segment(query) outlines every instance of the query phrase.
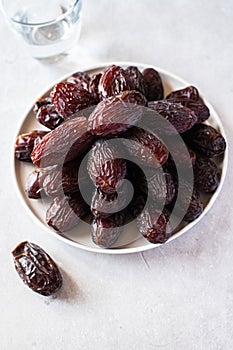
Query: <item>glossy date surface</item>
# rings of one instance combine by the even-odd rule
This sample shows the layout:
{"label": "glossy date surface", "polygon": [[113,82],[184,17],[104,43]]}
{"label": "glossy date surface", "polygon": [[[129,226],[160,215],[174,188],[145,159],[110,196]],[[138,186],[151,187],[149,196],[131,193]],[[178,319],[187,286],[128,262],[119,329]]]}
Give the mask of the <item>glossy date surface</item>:
{"label": "glossy date surface", "polygon": [[39,122],[40,123],[45,126],[52,130],[54,129],[61,124],[64,120],[56,111],[53,105],[51,104],[47,104],[40,107],[36,115],[36,117]]}
{"label": "glossy date surface", "polygon": [[19,244],[12,252],[15,268],[19,276],[28,287],[35,292],[45,296],[49,296],[57,292],[61,288],[63,280],[60,272],[56,264],[50,256],[41,248],[37,245],[30,242],[26,241]]}
{"label": "glossy date surface", "polygon": [[61,233],[68,231],[74,227],[79,223],[80,219],[89,213],[89,207],[80,195],[75,195],[77,196],[69,197],[63,196],[54,198],[54,199],[50,206],[47,210],[46,215],[46,221],[49,226],[53,228],[56,232]]}
{"label": "glossy date surface", "polygon": [[197,123],[197,118],[194,112],[189,108],[185,107],[181,104],[179,103],[175,103],[168,101],[154,101],[148,103],[148,107],[152,109],[154,111],[158,113],[173,125],[176,129],[178,133],[183,133],[188,130],[192,128],[193,125]]}
{"label": "glossy date surface", "polygon": [[126,161],[122,159],[123,155],[122,150],[116,145],[111,144],[105,140],[98,140],[94,145],[89,153],[87,168],[89,176],[97,188],[98,188],[103,192],[107,194],[111,194],[117,192],[117,187],[120,181],[124,179],[127,170]]}
{"label": "glossy date surface", "polygon": [[194,169],[194,178],[195,184],[199,191],[201,191],[207,193],[211,193],[215,191],[219,185],[221,177],[221,175],[220,171],[215,163],[210,159],[206,158],[198,157],[195,164]]}
{"label": "glossy date surface", "polygon": [[147,68],[141,73],[143,74],[145,89],[145,95],[149,102],[150,101],[154,101],[163,99],[164,95],[164,89],[163,85],[162,80],[159,73],[154,69],[152,68]]}
{"label": "glossy date surface", "polygon": [[102,74],[102,75],[99,82],[98,89],[100,98],[103,99],[116,95],[117,95],[126,90],[133,90],[134,86],[127,72],[123,68],[119,66],[114,65],[110,67]]}
{"label": "glossy date surface", "polygon": [[77,118],[69,120],[65,122],[49,133],[45,136],[42,140],[34,149],[31,155],[31,158],[34,164],[40,167],[46,167],[64,163],[72,160],[82,155],[89,148],[92,143],[92,137],[87,131],[87,119],[84,117],[77,117]]}
{"label": "glossy date surface", "polygon": [[14,151],[15,153],[15,157],[21,161],[24,161],[31,162],[31,154],[35,146],[35,143],[40,141],[49,133],[46,131],[34,130],[32,131],[27,133],[21,134],[16,138]]}
{"label": "glossy date surface", "polygon": [[123,230],[123,226],[125,219],[125,213],[123,212],[117,212],[119,213],[112,214],[112,215],[105,218],[99,217],[93,217],[91,223],[91,229],[92,239],[94,243],[104,248],[109,248],[116,242]]}
{"label": "glossy date surface", "polygon": [[150,207],[152,208],[145,208],[140,215],[137,216],[136,220],[136,224],[139,231],[150,243],[156,244],[160,243],[164,243],[168,240],[172,233],[172,231],[171,227],[169,223],[169,219],[168,215],[164,212],[161,212],[154,207]]}
{"label": "glossy date surface", "polygon": [[147,102],[144,96],[140,92],[136,91],[124,91],[118,95],[104,100],[99,103],[91,114],[88,120],[88,130],[92,135],[104,137],[118,134],[122,133],[140,120],[143,114],[144,108]]}
{"label": "glossy date surface", "polygon": [[89,92],[89,91],[78,85],[68,82],[63,82],[56,85],[51,92],[51,96],[52,102],[57,113],[65,120],[69,118],[74,116],[74,115],[82,110],[84,110],[93,105],[95,105],[96,102],[92,95]]}
{"label": "glossy date surface", "polygon": [[203,124],[196,124],[193,128],[183,135],[184,140],[191,149],[198,153],[202,156],[210,158],[219,156],[225,153],[226,146],[226,142],[224,138],[218,130],[213,127],[209,125]]}
{"label": "glossy date surface", "polygon": [[122,141],[125,147],[127,152],[140,164],[155,168],[157,168],[161,166],[167,161],[169,153],[166,147],[160,139],[153,134],[141,128],[136,127],[132,127],[122,135],[123,141]]}

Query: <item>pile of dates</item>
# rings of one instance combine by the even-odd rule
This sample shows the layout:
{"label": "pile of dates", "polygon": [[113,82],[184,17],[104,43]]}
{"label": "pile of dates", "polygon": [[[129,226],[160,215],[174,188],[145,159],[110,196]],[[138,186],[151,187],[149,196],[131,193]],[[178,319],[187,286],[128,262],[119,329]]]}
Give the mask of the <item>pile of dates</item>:
{"label": "pile of dates", "polygon": [[[219,131],[205,123],[211,114],[195,86],[189,86],[165,96],[162,79],[156,69],[148,68],[141,72],[136,66],[130,66],[124,69],[114,64],[103,72],[90,76],[84,72],[77,72],[64,81],[54,86],[49,96],[36,101],[34,108],[35,117],[48,131],[35,130],[18,136],[15,143],[15,156],[18,160],[32,162],[35,168],[26,181],[25,188],[28,198],[39,199],[45,196],[52,199],[45,216],[47,224],[60,234],[70,230],[78,224],[80,220],[88,217],[93,242],[102,247],[109,248],[115,244],[126,222],[134,219],[141,235],[153,244],[166,242],[174,231],[170,224],[169,220],[179,192],[180,213],[184,204],[187,208],[181,219],[187,223],[196,219],[203,211],[202,193],[212,194],[220,184],[221,172],[214,161],[224,154],[226,143]],[[169,147],[163,142],[161,137],[142,128],[147,110],[151,111],[151,120],[156,123],[156,115],[167,121],[182,139],[187,152],[183,152],[169,128],[163,131],[169,136]],[[180,167],[190,165],[193,171],[193,182],[180,181],[177,171],[177,158]],[[127,184],[130,180],[134,190],[130,203],[126,203]],[[187,191],[191,188],[192,192],[187,206]],[[162,211],[158,209],[160,202],[164,203]],[[82,189],[86,189],[86,195],[84,200]],[[121,141],[117,143],[110,143],[112,139]],[[174,152],[177,156],[174,162]],[[158,130],[160,122],[158,118]],[[172,147],[173,152],[168,151]],[[150,204],[145,207],[146,202]]]}

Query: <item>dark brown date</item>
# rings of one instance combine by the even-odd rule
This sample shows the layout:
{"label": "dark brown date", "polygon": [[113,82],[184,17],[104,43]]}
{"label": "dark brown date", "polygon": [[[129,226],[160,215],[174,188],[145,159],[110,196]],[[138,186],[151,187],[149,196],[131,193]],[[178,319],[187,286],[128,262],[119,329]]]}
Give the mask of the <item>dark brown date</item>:
{"label": "dark brown date", "polygon": [[34,114],[37,115],[39,109],[43,106],[48,105],[52,103],[51,100],[51,98],[50,97],[47,97],[43,98],[36,99],[38,100],[36,101],[34,106],[33,109]]}
{"label": "dark brown date", "polygon": [[194,186],[192,195],[189,206],[186,213],[184,217],[184,221],[191,222],[193,221],[199,217],[203,211],[203,203],[202,203],[200,195],[197,189]]}
{"label": "dark brown date", "polygon": [[[146,169],[145,174],[138,170],[136,170],[136,179],[131,180],[134,186],[136,192],[143,193],[146,197],[148,194],[150,202],[163,204],[166,205],[172,202],[175,196],[176,191],[175,182],[169,170],[168,170],[166,166],[158,169],[148,168]],[[127,171],[133,172],[131,169]],[[132,177],[135,177],[134,173]],[[136,181],[136,186],[135,184]]]}
{"label": "dark brown date", "polygon": [[193,86],[188,86],[186,88],[174,91],[169,94],[166,98],[168,100],[175,103],[180,103],[184,106],[190,109],[194,112],[197,117],[197,123],[200,123],[205,121],[209,118],[210,114],[208,107],[205,104],[199,94],[198,89]]}
{"label": "dark brown date", "polygon": [[144,96],[139,92],[135,91],[125,91],[117,96],[110,98],[104,100],[99,103],[90,116],[88,122],[88,130],[91,134],[99,136],[107,136],[121,133],[139,121],[142,116],[144,107],[146,104],[146,100]]}
{"label": "dark brown date", "polygon": [[50,197],[54,197],[59,195],[63,193],[66,195],[71,195],[75,193],[79,192],[79,183],[84,183],[85,180],[84,173],[80,178],[79,173],[79,169],[80,161],[77,159],[65,164],[61,167],[56,167],[52,169],[43,169],[43,179],[42,186],[44,191],[46,195]]}
{"label": "dark brown date", "polygon": [[125,103],[125,104],[129,104],[141,106],[145,106],[147,105],[147,101],[144,95],[138,91],[132,90],[131,91],[127,90],[128,91],[124,91],[120,94],[116,96],[116,101],[119,100]]}
{"label": "dark brown date", "polygon": [[51,197],[59,195],[62,191],[62,167],[53,167],[51,168],[44,168],[46,169],[39,168],[35,169],[28,177],[26,181],[25,190],[29,198],[38,199],[42,197],[41,195],[43,194]]}
{"label": "dark brown date", "polygon": [[87,119],[84,117],[79,117],[67,121],[62,124],[55,129],[48,133],[42,140],[34,149],[31,155],[32,162],[39,167],[44,168],[50,166],[59,164],[63,164],[76,158],[80,156],[86,152],[92,143],[92,137],[87,131]]}
{"label": "dark brown date", "polygon": [[149,208],[145,208],[141,214],[136,218],[136,224],[139,231],[148,241],[154,244],[165,243],[170,237],[172,233],[172,231],[171,227],[169,223],[169,218],[167,214],[168,213],[162,212],[153,207]]}
{"label": "dark brown date", "polygon": [[36,119],[43,125],[47,127],[52,130],[54,129],[61,124],[64,120],[56,111],[53,105],[51,104],[47,104],[42,106],[41,106],[36,115]]}
{"label": "dark brown date", "polygon": [[193,86],[188,86],[188,87],[181,89],[173,91],[168,95],[167,94],[166,99],[180,99],[191,100],[195,102],[199,102],[200,100],[199,92],[197,88]]}
{"label": "dark brown date", "polygon": [[161,78],[159,74],[155,69],[151,68],[146,68],[142,73],[144,78],[145,90],[145,95],[148,101],[153,101],[160,100],[164,98],[164,90]]}
{"label": "dark brown date", "polygon": [[54,106],[57,113],[63,117],[63,119],[67,119],[71,117],[77,116],[77,113],[91,106],[95,105],[96,102],[90,93],[86,90],[80,87],[75,84],[66,82],[63,82],[56,85],[53,89],[50,94]]}
{"label": "dark brown date", "polygon": [[[193,221],[199,217],[203,211],[203,203],[202,203],[200,195],[196,187],[194,186],[184,179],[179,179],[179,183],[175,184],[180,187],[175,188],[177,189],[176,190],[179,195],[176,199],[176,209],[174,210],[174,214],[178,217],[182,216],[184,221],[192,222]],[[173,208],[175,203],[174,201],[173,206]]]}
{"label": "dark brown date", "polygon": [[134,90],[141,92],[144,96],[145,94],[145,85],[144,78],[142,74],[136,66],[130,66],[125,69],[125,70],[128,74],[133,86],[133,90]]}
{"label": "dark brown date", "polygon": [[132,127],[121,136],[124,138],[123,143],[131,156],[140,164],[152,167],[157,168],[164,164],[167,161],[169,153],[166,147],[161,140],[151,133],[147,131],[137,127]]}
{"label": "dark brown date", "polygon": [[91,207],[92,214],[96,217],[107,217],[122,210],[126,208],[128,200],[128,183],[124,183],[119,186],[116,193],[108,194],[106,194],[99,190],[98,188],[95,190],[92,198]]}
{"label": "dark brown date", "polygon": [[56,197],[51,204],[46,213],[46,221],[49,226],[53,228],[56,232],[61,233],[71,230],[74,227],[79,223],[80,219],[90,213],[89,207],[83,199],[81,195],[77,195],[70,197]]}
{"label": "dark brown date", "polygon": [[173,145],[170,145],[169,149],[172,149],[167,162],[165,165],[168,169],[173,170],[174,170],[174,168],[178,167],[183,170],[192,168],[195,163],[196,159],[196,154],[191,148],[187,147],[185,143],[181,140],[176,140],[175,137],[172,141]]}
{"label": "dark brown date", "polygon": [[12,252],[15,268],[19,276],[22,280],[31,290],[44,296],[49,296],[57,292],[61,287],[63,282],[61,274],[56,264],[50,256],[41,248],[37,245],[27,241],[26,241],[19,244]]}
{"label": "dark brown date", "polygon": [[217,166],[211,159],[198,157],[195,164],[194,169],[194,176],[195,184],[198,190],[203,192],[210,193],[214,192],[217,188],[218,187],[220,182],[221,176],[220,172]]}
{"label": "dark brown date", "polygon": [[173,178],[169,171],[157,170],[151,169],[147,174],[147,178],[148,194],[151,199],[155,202],[164,203],[162,204],[166,205],[172,202],[172,201],[175,196],[175,183]]}
{"label": "dark brown date", "polygon": [[25,191],[28,197],[29,198],[33,199],[37,199],[41,198],[41,193],[43,192],[42,179],[42,173],[40,169],[36,169],[30,174],[29,175],[26,181],[25,187]]}
{"label": "dark brown date", "polygon": [[35,141],[42,140],[48,132],[44,131],[35,130],[30,132],[22,134],[20,134],[16,139],[14,152],[15,150],[15,157],[21,161],[24,161],[31,162],[31,154],[33,150],[35,145]]}
{"label": "dark brown date", "polygon": [[91,229],[92,239],[94,243],[104,248],[110,248],[113,244],[117,243],[116,242],[123,230],[123,226],[125,221],[125,213],[123,212],[119,212],[105,218],[99,217],[93,217],[92,220],[91,225]]}
{"label": "dark brown date", "polygon": [[226,147],[226,143],[224,138],[216,129],[209,125],[203,124],[197,124],[190,130],[182,136],[189,147],[193,149],[193,150],[201,155],[201,156],[210,158],[219,156],[224,154]]}
{"label": "dark brown date", "polygon": [[102,76],[102,73],[98,73],[100,74],[96,74],[92,75],[89,85],[89,91],[92,95],[98,104],[99,100],[100,102],[99,94],[98,85],[99,87],[99,82]]}
{"label": "dark brown date", "polygon": [[28,177],[26,181],[25,190],[28,197],[34,199],[40,199],[42,194],[51,197],[55,197],[59,196],[63,194],[68,196],[73,195],[80,192],[80,188],[85,189],[86,197],[91,190],[90,185],[92,185],[89,179],[82,168],[79,172],[80,160],[76,158],[75,160],[65,164],[62,166],[49,167],[44,169],[38,168],[31,173]]}
{"label": "dark brown date", "polygon": [[116,146],[111,144],[107,141],[103,140],[98,140],[94,145],[89,153],[88,162],[87,167],[89,175],[95,186],[99,188],[103,192],[107,194],[116,193],[119,182],[125,177],[127,168],[126,165],[126,161],[121,157],[123,156],[121,150]]}
{"label": "dark brown date", "polygon": [[196,154],[190,149],[188,149],[188,153],[182,153],[178,154],[179,153],[174,153],[177,154],[176,161],[175,162],[173,158],[170,153],[167,161],[164,166],[164,169],[166,169],[171,173],[174,180],[177,181],[178,177],[178,170],[180,176],[180,173],[184,175],[185,174],[189,177],[191,173],[196,160]]}
{"label": "dark brown date", "polygon": [[201,123],[205,121],[209,118],[210,114],[209,109],[201,100],[197,102],[190,99],[175,98],[171,99],[171,98],[167,100],[174,103],[181,103],[183,106],[188,108],[192,110],[195,114],[197,118],[197,123]]}
{"label": "dark brown date", "polygon": [[67,81],[68,83],[72,83],[86,90],[90,89],[89,88],[90,78],[88,74],[84,72],[77,72],[73,74],[67,79]]}
{"label": "dark brown date", "polygon": [[134,90],[134,87],[130,78],[128,74],[124,69],[119,66],[114,65],[110,67],[103,73],[103,74],[100,79],[98,89],[100,98],[103,99],[116,95],[117,95],[126,90]]}
{"label": "dark brown date", "polygon": [[[176,165],[182,167],[192,167],[195,163],[196,159],[196,155],[194,151],[191,148],[187,147],[184,143],[181,147],[181,143],[175,142],[174,145],[174,147],[172,151],[173,157],[175,157],[176,161]],[[184,153],[184,148],[182,147],[185,147],[185,151]]]}
{"label": "dark brown date", "polygon": [[100,217],[104,218],[110,216],[114,213],[113,206],[117,199],[117,195],[116,193],[108,194],[103,193],[100,189],[96,188],[93,194],[92,200],[91,203],[91,210],[92,214],[96,217]]}
{"label": "dark brown date", "polygon": [[153,101],[148,103],[148,107],[154,111],[158,113],[172,124],[176,129],[178,133],[183,133],[188,130],[192,128],[195,123],[196,125],[197,119],[197,118],[195,114],[191,109],[187,108],[182,105],[178,103],[174,103],[166,101]]}

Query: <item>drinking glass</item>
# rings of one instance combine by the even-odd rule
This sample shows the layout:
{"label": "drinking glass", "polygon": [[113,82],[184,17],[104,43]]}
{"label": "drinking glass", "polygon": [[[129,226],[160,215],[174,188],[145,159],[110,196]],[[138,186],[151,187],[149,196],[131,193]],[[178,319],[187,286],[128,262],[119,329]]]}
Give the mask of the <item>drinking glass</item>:
{"label": "drinking glass", "polygon": [[81,26],[81,16],[82,0],[38,0],[1,0],[1,7],[11,27],[22,37],[32,56],[37,59],[44,60],[56,60],[65,55],[77,42],[80,34]]}

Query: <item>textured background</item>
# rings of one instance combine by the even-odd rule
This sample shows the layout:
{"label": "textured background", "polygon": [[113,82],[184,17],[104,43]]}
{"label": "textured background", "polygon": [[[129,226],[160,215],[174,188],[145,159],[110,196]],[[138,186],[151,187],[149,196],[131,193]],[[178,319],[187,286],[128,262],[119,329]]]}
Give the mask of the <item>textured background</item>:
{"label": "textured background", "polygon": [[[2,350],[31,349],[88,349],[147,349],[230,350],[233,346],[233,279],[232,186],[232,163],[231,150],[232,146],[233,54],[233,2],[225,1],[152,0],[137,1],[127,0],[84,0],[82,34],[76,51],[64,61],[53,65],[43,65],[30,57],[0,15],[0,100],[1,110],[0,203],[1,209],[0,242],[0,346]],[[11,176],[12,146],[17,126],[29,104],[54,80],[73,70],[102,62],[119,60],[141,62],[159,66],[180,76],[198,87],[218,111],[228,136],[230,152],[229,170],[221,194],[209,213],[187,234],[163,247],[142,253],[125,256],[100,255],[86,252],[67,246],[46,233],[27,215],[16,195]],[[27,238],[45,248],[55,259],[64,272],[64,287],[56,298],[46,299],[31,292],[22,284],[14,271],[10,252],[17,243]]]}

